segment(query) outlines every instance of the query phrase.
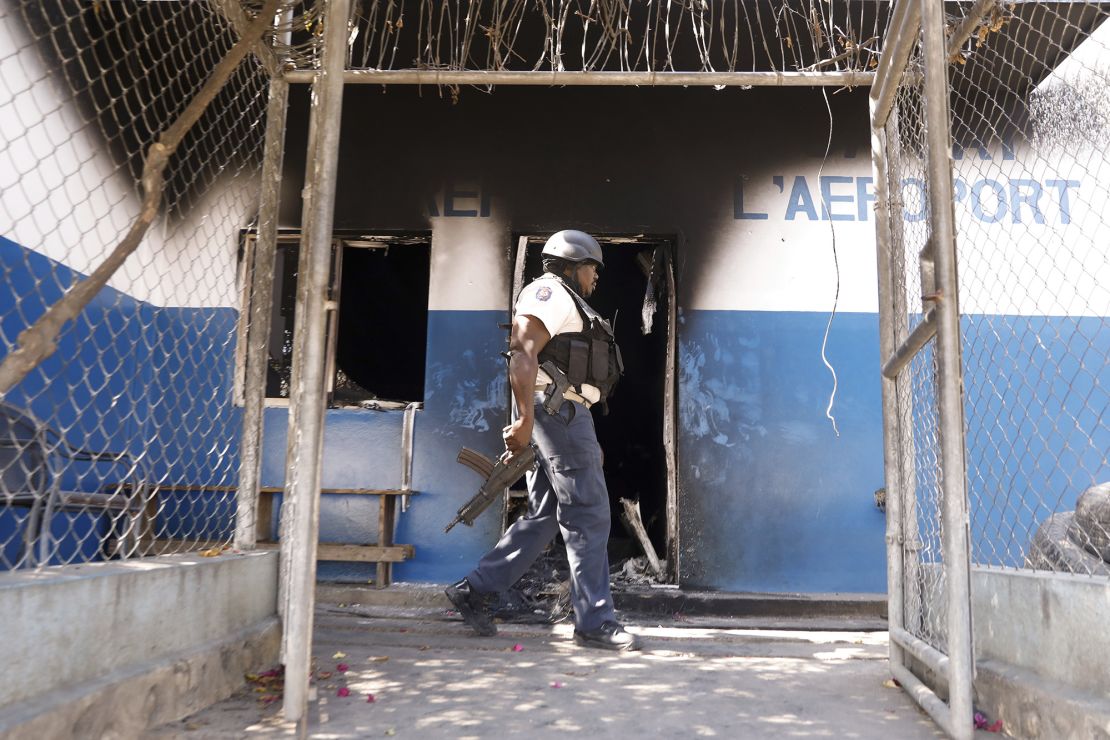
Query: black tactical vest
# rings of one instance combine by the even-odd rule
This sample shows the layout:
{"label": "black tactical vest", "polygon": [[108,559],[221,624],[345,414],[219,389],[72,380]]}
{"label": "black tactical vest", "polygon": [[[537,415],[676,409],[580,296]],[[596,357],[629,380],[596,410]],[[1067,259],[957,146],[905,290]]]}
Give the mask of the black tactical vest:
{"label": "black tactical vest", "polygon": [[624,370],[623,361],[610,323],[599,314],[575,291],[556,275],[548,273],[537,279],[548,279],[559,283],[572,296],[583,322],[583,332],[563,333],[554,335],[539,354],[540,363],[551,361],[566,375],[570,383],[579,391],[584,383],[597,387],[600,392],[599,402],[603,402],[611,395]]}

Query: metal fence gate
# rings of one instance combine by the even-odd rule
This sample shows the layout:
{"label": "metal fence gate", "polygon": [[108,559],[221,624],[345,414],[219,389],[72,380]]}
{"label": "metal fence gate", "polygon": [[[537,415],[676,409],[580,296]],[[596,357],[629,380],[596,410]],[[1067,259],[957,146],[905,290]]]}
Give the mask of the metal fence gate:
{"label": "metal fence gate", "polygon": [[977,570],[1050,571],[1105,579],[1110,573],[1110,471],[1105,413],[1110,410],[1108,257],[1106,242],[1110,180],[1106,143],[1110,125],[1110,37],[1102,27],[1108,8],[1100,3],[944,3],[937,0],[904,0],[896,6],[871,95],[873,156],[877,201],[877,238],[888,524],[891,660],[894,675],[952,737],[971,737],[974,666],[971,574]]}
{"label": "metal fence gate", "polygon": [[[972,669],[969,588],[968,519],[966,502],[960,344],[956,280],[943,9],[941,2],[902,2],[896,7],[892,23],[894,36],[888,42],[871,96],[878,233],[885,456],[888,498],[888,563],[891,599],[890,617],[891,661],[893,674],[952,737],[970,737],[972,725],[971,685]],[[909,669],[920,664],[948,684],[947,705]],[[909,209],[923,217],[908,221],[902,215]],[[920,185],[907,191],[905,181]],[[907,194],[918,201],[907,204]]]}

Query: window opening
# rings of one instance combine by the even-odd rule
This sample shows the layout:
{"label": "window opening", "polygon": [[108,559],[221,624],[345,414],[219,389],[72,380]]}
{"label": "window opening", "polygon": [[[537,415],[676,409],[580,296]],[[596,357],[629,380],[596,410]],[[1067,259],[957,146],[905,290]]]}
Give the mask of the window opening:
{"label": "window opening", "polygon": [[[339,235],[334,239],[329,296],[327,373],[330,407],[397,408],[423,400],[427,334],[430,263],[430,235],[383,236]],[[289,397],[291,377],[300,234],[288,233],[279,236],[275,257],[273,301],[267,357],[266,402],[278,405]],[[244,295],[241,325],[249,318],[249,269],[243,269]],[[244,255],[247,260],[253,259],[253,235],[248,235]],[[240,351],[239,388],[245,373],[245,362]],[[240,347],[246,333],[240,328]]]}

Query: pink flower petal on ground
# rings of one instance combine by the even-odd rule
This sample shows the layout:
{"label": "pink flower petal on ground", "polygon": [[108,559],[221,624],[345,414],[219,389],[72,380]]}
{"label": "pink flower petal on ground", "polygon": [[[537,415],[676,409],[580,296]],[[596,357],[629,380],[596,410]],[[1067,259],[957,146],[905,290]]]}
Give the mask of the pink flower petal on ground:
{"label": "pink flower petal on ground", "polygon": [[373,694],[368,693],[367,696],[367,703],[373,703],[375,702],[375,698]]}
{"label": "pink flower petal on ground", "polygon": [[565,687],[563,683],[559,681],[556,681],[551,683],[551,687],[556,689]]}
{"label": "pink flower petal on ground", "polygon": [[524,650],[523,646],[520,644],[515,644],[511,649],[515,652],[520,652]]}
{"label": "pink flower petal on ground", "polygon": [[341,673],[347,672],[349,669],[349,665],[344,663],[340,663],[336,666],[336,670]]}
{"label": "pink flower petal on ground", "polygon": [[990,725],[987,729],[988,732],[995,733],[1001,732],[1003,728],[1003,721],[1000,719]]}
{"label": "pink flower petal on ground", "polygon": [[350,694],[350,690],[346,687],[340,687],[336,693],[337,697],[348,697]]}

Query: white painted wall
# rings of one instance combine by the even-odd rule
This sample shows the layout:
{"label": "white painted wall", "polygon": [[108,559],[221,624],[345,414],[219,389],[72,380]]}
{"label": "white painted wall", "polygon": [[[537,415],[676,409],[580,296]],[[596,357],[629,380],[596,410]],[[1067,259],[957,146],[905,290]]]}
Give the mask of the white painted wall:
{"label": "white painted wall", "polygon": [[[111,155],[95,120],[88,120],[73,100],[58,71],[48,67],[18,22],[0,22],[0,49],[18,49],[17,53],[0,55],[0,197],[1,236],[88,275],[126,234],[139,209],[140,197],[132,177]],[[237,305],[235,282],[238,231],[255,213],[257,183],[241,175],[229,174],[212,185],[186,218],[172,221],[161,216],[123,268],[110,280],[110,286],[135,298],[160,306],[216,307]]]}

